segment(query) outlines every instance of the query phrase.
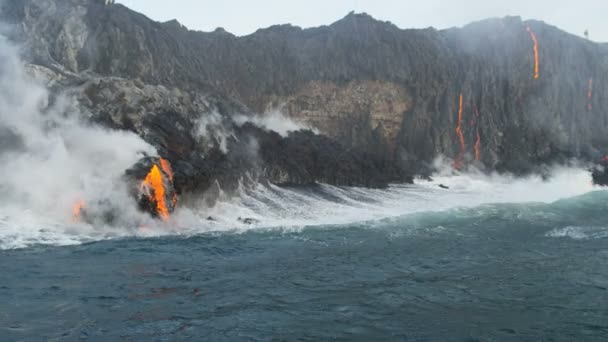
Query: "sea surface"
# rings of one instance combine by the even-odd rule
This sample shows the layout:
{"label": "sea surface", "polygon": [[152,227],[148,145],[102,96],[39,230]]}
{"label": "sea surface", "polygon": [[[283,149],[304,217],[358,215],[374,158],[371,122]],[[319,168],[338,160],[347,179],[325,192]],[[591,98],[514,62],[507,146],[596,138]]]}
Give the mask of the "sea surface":
{"label": "sea surface", "polygon": [[[420,181],[415,185],[395,185],[385,190],[348,189],[323,186],[307,189],[285,189],[261,185],[211,207],[176,215],[175,227],[106,229],[0,215],[0,341],[296,341],[354,340],[362,341],[608,341],[608,192],[591,186],[586,172],[562,169],[554,178],[521,180],[476,175],[436,177],[434,181]],[[238,218],[254,218],[253,225],[240,222]]]}

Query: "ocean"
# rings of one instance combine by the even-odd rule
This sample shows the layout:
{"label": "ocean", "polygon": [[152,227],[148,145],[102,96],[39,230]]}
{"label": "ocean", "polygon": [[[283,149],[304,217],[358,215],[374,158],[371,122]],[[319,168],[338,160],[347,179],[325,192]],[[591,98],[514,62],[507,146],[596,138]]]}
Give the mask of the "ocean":
{"label": "ocean", "polygon": [[418,180],[415,185],[395,185],[383,190],[332,187],[325,185],[307,188],[281,188],[267,184],[242,188],[238,196],[222,198],[215,206],[178,211],[170,223],[156,227],[95,227],[34,217],[28,211],[0,210],[0,341],[181,341],[320,341],[331,340],[384,341],[607,341],[608,335],[608,192],[592,186],[587,171],[560,168],[550,179],[479,175],[438,175],[431,181]]}

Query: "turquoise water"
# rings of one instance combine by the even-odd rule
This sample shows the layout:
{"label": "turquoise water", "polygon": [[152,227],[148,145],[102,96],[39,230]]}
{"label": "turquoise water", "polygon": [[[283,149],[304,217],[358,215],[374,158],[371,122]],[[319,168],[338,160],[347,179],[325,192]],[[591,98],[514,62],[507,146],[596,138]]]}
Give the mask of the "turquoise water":
{"label": "turquoise water", "polygon": [[319,225],[293,230],[259,228],[241,232],[218,232],[179,237],[123,238],[64,247],[38,245],[0,252],[0,341],[75,340],[110,341],[121,340],[170,341],[191,339],[200,341],[337,340],[484,341],[606,341],[608,333],[608,192],[595,192],[550,203],[489,204],[437,212],[421,212],[384,219],[338,225]]}

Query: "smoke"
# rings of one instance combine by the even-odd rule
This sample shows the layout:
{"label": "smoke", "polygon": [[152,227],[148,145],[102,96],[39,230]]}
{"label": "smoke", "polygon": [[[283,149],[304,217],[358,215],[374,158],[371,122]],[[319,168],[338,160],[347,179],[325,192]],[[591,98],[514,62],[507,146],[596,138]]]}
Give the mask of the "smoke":
{"label": "smoke", "polygon": [[[274,110],[263,114],[250,116],[240,114],[229,117],[223,116],[217,112],[211,112],[200,117],[195,124],[195,133],[200,143],[208,150],[217,146],[224,154],[228,154],[229,150],[230,140],[238,141],[237,135],[232,125],[242,126],[248,122],[258,127],[268,131],[273,131],[286,138],[290,132],[302,130],[310,130],[319,135],[319,131],[313,128],[299,123],[285,116],[279,110]],[[251,142],[244,142],[247,144],[251,145]],[[255,148],[250,149],[255,150]]]}
{"label": "smoke", "polygon": [[228,153],[228,141],[231,137],[235,137],[234,133],[229,127],[227,123],[227,119],[218,113],[216,112],[212,112],[199,118],[195,125],[196,129],[196,134],[202,144],[208,149],[218,146],[221,151],[225,154]]}
{"label": "smoke", "polygon": [[0,215],[42,217],[46,220],[67,223],[72,221],[72,208],[80,201],[84,202],[85,211],[97,210],[110,212],[120,208],[120,212],[124,217],[137,215],[135,201],[128,195],[129,187],[122,178],[125,170],[137,162],[141,152],[153,155],[156,151],[136,135],[93,126],[79,120],[83,116],[74,100],[62,95],[52,97],[48,90],[31,78],[19,57],[18,49],[4,37],[0,35],[0,143]]}
{"label": "smoke", "polygon": [[297,122],[290,118],[285,116],[278,110],[274,110],[261,115],[253,116],[238,115],[234,117],[235,122],[241,126],[246,123],[251,123],[266,130],[273,131],[285,137],[291,132],[302,130],[311,130],[317,134],[320,133],[312,128]]}

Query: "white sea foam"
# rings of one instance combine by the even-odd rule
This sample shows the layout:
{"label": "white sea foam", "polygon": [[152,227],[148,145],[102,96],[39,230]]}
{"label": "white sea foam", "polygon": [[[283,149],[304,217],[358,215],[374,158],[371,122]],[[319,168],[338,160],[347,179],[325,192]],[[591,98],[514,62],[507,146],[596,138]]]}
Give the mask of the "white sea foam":
{"label": "white sea foam", "polygon": [[[418,180],[415,185],[394,185],[386,189],[341,188],[322,184],[316,190],[282,188],[272,185],[257,184],[253,187],[241,187],[237,196],[230,198],[224,196],[213,207],[180,208],[169,223],[150,222],[144,227],[97,227],[40,217],[37,213],[25,211],[20,213],[12,212],[10,216],[0,213],[0,248],[17,248],[35,244],[69,245],[86,241],[132,236],[190,235],[211,232],[241,232],[264,229],[300,230],[304,227],[324,225],[344,225],[352,223],[370,221],[416,213],[442,211],[458,208],[470,208],[490,203],[517,203],[536,202],[549,203],[562,199],[578,196],[598,189],[592,186],[589,173],[583,170],[563,168],[554,170],[554,176],[545,181],[539,177],[517,178],[493,175],[469,174],[436,177],[433,181]],[[547,236],[568,235],[575,238],[587,233],[567,230],[557,231]],[[252,223],[242,222],[247,218],[253,219]],[[445,185],[451,189],[443,189],[438,185]]]}
{"label": "white sea foam", "polygon": [[595,239],[608,238],[608,227],[579,226],[570,226],[562,228],[554,229],[546,234],[547,237],[558,238],[569,238],[575,240],[586,240]]}
{"label": "white sea foam", "polygon": [[[279,227],[296,229],[307,226],[326,225],[339,225],[431,211],[441,211],[457,208],[469,208],[491,203],[549,203],[562,199],[581,195],[597,189],[591,183],[591,178],[588,172],[579,169],[559,168],[554,170],[552,177],[547,180],[537,176],[522,178],[495,175],[469,174],[437,176],[432,181],[418,180],[415,185],[393,185],[387,189],[340,188],[322,184],[317,192],[282,188],[276,186],[259,184],[253,189],[241,188],[239,196],[231,199],[220,200],[215,206],[198,208],[187,215],[191,221],[194,216],[200,219],[199,223],[210,229],[244,230],[265,227]],[[237,223],[239,217],[256,219],[254,224]],[[211,216],[216,222],[206,221]],[[444,190],[440,185],[450,187]]]}

